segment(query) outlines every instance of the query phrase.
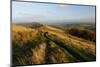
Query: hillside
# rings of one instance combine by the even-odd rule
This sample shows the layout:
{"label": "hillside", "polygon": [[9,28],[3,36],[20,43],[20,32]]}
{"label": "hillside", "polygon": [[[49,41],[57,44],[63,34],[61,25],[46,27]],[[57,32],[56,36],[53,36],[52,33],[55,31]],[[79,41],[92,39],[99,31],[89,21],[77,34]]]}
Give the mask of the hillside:
{"label": "hillside", "polygon": [[12,33],[13,31],[12,38],[13,42],[12,40],[13,57],[13,61],[12,59],[14,65],[19,65],[36,64],[40,64],[57,63],[63,63],[76,62],[95,61],[96,59],[96,49],[95,42],[93,42],[77,37],[74,36],[69,34],[70,33],[66,33],[64,30],[57,28],[52,27],[47,25],[43,25],[36,28],[35,28],[28,26],[28,27],[24,25],[25,26],[21,25],[13,25],[12,28]]}
{"label": "hillside", "polygon": [[64,31],[65,31],[66,34],[68,34],[68,33],[76,37],[87,40],[91,41],[96,42],[96,29],[95,25],[96,27],[95,23],[75,23],[63,24],[64,23],[57,25],[49,25],[56,28],[61,29]]}

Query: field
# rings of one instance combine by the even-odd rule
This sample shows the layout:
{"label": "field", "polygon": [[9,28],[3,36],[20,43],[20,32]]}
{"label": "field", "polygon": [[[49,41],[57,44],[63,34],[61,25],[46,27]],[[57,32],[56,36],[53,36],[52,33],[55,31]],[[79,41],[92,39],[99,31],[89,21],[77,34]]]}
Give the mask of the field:
{"label": "field", "polygon": [[61,63],[67,63],[71,62],[71,63],[75,62],[79,62],[94,61],[96,60],[96,37],[95,24],[91,24],[87,23],[83,24],[82,23],[72,24],[51,25],[47,25],[36,23],[29,23],[27,24],[12,24],[12,47],[13,53],[12,51],[13,58],[12,60],[14,65],[23,65],[40,64],[44,64]]}

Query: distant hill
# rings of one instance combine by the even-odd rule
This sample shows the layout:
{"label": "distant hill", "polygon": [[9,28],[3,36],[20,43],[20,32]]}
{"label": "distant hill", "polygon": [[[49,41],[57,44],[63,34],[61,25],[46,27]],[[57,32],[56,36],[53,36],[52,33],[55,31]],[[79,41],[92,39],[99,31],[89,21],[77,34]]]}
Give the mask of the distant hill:
{"label": "distant hill", "polygon": [[43,26],[43,24],[41,24],[38,22],[31,22],[25,23],[27,22],[23,23],[17,23],[17,25],[21,25],[26,27],[37,28],[41,26]]}
{"label": "distant hill", "polygon": [[51,26],[59,28],[66,30],[67,29],[74,28],[85,29],[93,31],[96,31],[96,26],[95,28],[96,24],[92,23],[72,23],[74,24],[70,23],[72,24],[65,24],[53,25],[49,25]]}

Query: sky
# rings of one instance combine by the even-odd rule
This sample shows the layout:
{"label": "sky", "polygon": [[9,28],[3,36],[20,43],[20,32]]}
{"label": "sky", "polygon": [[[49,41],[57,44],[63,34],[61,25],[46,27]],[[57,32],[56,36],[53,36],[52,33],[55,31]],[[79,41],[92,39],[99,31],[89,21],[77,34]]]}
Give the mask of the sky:
{"label": "sky", "polygon": [[25,2],[21,2],[13,1],[12,4],[12,22],[15,23],[31,22],[35,22],[33,21],[39,22],[45,24],[54,23],[58,23],[67,22],[65,23],[72,22],[95,22],[95,6],[89,6],[71,5],[57,4],[53,4],[41,3]]}

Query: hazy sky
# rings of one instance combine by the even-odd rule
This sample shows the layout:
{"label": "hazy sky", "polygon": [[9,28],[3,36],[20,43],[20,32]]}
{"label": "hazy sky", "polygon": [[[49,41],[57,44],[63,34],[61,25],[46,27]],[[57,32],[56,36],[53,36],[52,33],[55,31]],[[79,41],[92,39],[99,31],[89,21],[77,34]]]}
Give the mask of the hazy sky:
{"label": "hazy sky", "polygon": [[19,2],[13,1],[12,4],[12,21],[15,22],[19,23],[22,22],[30,22],[35,21],[43,23],[56,23],[60,22],[58,23],[63,22],[94,22],[95,20],[95,7],[93,6],[86,6],[70,5],[54,4],[39,3],[25,2]]}

